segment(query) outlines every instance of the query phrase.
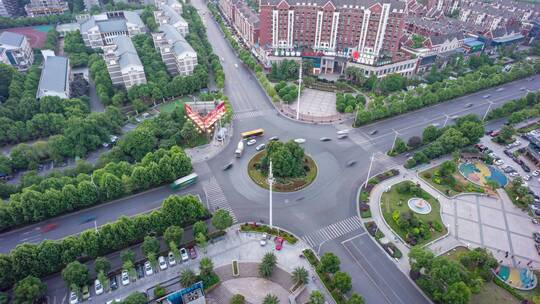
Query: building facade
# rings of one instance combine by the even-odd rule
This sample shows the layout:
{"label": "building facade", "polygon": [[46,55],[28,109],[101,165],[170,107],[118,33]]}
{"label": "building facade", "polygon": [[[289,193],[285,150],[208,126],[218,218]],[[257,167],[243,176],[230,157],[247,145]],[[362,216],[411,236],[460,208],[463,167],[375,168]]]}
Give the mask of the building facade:
{"label": "building facade", "polygon": [[28,16],[31,17],[45,16],[49,15],[62,14],[70,10],[66,1],[58,0],[31,0],[31,2],[25,5],[25,10]]}
{"label": "building facade", "polygon": [[183,6],[182,5],[179,1],[175,0],[155,0],[155,4],[156,8],[160,9],[162,5],[167,5],[173,9],[173,10],[179,14],[182,14],[183,10]]}
{"label": "building facade", "polygon": [[112,83],[116,86],[122,86],[128,89],[135,85],[144,84],[147,82],[145,77],[144,68],[133,44],[130,37],[121,35],[113,39],[113,44],[103,48],[104,53],[103,54]]}
{"label": "building facade", "polygon": [[54,96],[66,99],[70,97],[70,76],[71,72],[68,58],[59,56],[49,56],[44,58],[45,62],[44,63],[36,96],[37,99],[47,96]]}
{"label": "building facade", "polygon": [[219,0],[220,9],[221,9],[229,23],[232,24],[237,33],[247,46],[251,48],[258,44],[260,28],[260,22],[259,15],[248,6],[244,1],[238,0]]}
{"label": "building facade", "polygon": [[154,15],[156,22],[160,25],[166,25],[164,24],[172,25],[181,35],[186,36],[189,32],[188,23],[182,18],[180,14],[167,4],[161,4],[159,10],[154,11]]}
{"label": "building facade", "polygon": [[15,17],[20,16],[23,12],[22,8],[19,4],[17,0],[0,0],[0,16],[3,17]]}
{"label": "building facade", "polygon": [[3,56],[9,64],[16,68],[20,71],[25,71],[29,69],[32,65],[34,61],[34,56],[33,51],[26,37],[22,35],[15,33],[5,31],[0,34],[0,47],[3,51],[4,55]]}
{"label": "building facade", "polygon": [[164,24],[159,27],[160,32],[152,34],[155,47],[161,55],[162,59],[166,66],[168,71],[172,75],[180,75],[184,76],[191,75],[198,63],[197,58],[197,54],[191,46],[179,32],[170,24]]}
{"label": "building facade", "polygon": [[87,20],[82,23],[80,27],[80,31],[83,39],[86,46],[94,48],[102,48],[112,44],[116,37],[121,36],[127,36],[131,37],[144,32],[145,28],[144,24],[137,13],[130,11],[114,11],[96,15],[90,16]]}

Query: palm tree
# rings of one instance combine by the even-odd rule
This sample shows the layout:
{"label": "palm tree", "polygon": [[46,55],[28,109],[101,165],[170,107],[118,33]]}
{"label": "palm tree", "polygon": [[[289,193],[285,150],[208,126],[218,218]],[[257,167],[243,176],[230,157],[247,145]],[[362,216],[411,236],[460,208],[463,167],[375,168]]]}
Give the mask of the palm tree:
{"label": "palm tree", "polygon": [[272,294],[267,294],[264,299],[263,302],[263,304],[278,304],[280,302],[277,296]]}
{"label": "palm tree", "polygon": [[305,284],[308,282],[308,271],[303,267],[296,267],[292,273],[293,277],[293,280],[295,283],[296,284],[300,283]]}
{"label": "palm tree", "polygon": [[270,252],[269,252],[264,255],[264,256],[260,265],[259,266],[259,273],[262,277],[267,278],[271,276],[273,272],[275,266],[277,262],[277,259],[274,253]]}
{"label": "palm tree", "polygon": [[189,268],[182,271],[179,278],[181,283],[183,287],[188,287],[194,284],[197,281],[196,274]]}
{"label": "palm tree", "polygon": [[311,304],[323,304],[325,303],[325,299],[323,295],[320,291],[316,290],[315,290],[310,294],[308,303]]}
{"label": "palm tree", "polygon": [[213,267],[214,267],[213,263],[210,258],[206,257],[205,257],[201,259],[199,266],[201,276],[208,276],[212,274],[213,272]]}

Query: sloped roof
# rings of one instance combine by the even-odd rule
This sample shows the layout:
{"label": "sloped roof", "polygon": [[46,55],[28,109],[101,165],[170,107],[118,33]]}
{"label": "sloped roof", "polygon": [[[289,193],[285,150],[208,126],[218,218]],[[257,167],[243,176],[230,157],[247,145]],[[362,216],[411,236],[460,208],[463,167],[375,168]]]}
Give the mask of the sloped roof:
{"label": "sloped roof", "polygon": [[0,34],[0,45],[3,45],[15,47],[20,47],[25,37],[26,36],[19,34],[16,33],[5,31]]}
{"label": "sloped roof", "polygon": [[[329,2],[333,4],[333,5],[337,7],[341,7],[345,5],[349,5],[362,7],[362,6],[366,8],[370,7],[375,4],[380,3],[391,3],[391,8],[402,9],[406,9],[406,3],[398,0],[310,0],[309,2],[317,4],[319,6],[323,6]],[[297,1],[289,0],[290,1],[284,0],[261,0],[259,5],[276,5],[283,1],[287,2],[290,5],[296,5]]]}
{"label": "sloped roof", "polygon": [[98,21],[96,22],[101,32],[107,33],[108,32],[118,32],[127,31],[127,26],[125,20],[119,19],[109,19],[111,20],[102,21]]}
{"label": "sloped roof", "polygon": [[163,4],[160,8],[169,19],[171,24],[179,22],[184,24],[187,25],[187,22],[175,11],[168,5],[167,4]]}
{"label": "sloped roof", "polygon": [[462,32],[461,31],[459,32],[449,33],[444,35],[432,36],[429,37],[432,43],[432,45],[436,45],[443,44],[446,40],[451,41],[454,39],[461,40],[465,39],[464,38],[464,36]]}
{"label": "sloped roof", "polygon": [[68,77],[68,73],[69,63],[67,57],[55,56],[51,56],[46,58],[43,69],[41,73],[38,91],[38,96],[47,91],[58,92],[66,92],[66,85]]}
{"label": "sloped roof", "polygon": [[167,40],[171,45],[174,53],[178,56],[183,54],[187,52],[191,52],[195,53],[194,49],[191,46],[179,32],[171,25],[167,24],[164,24],[159,27],[160,31],[164,33]]}
{"label": "sloped roof", "polygon": [[135,65],[142,66],[142,64],[134,46],[130,38],[126,36],[119,36],[114,39],[114,43],[117,47],[115,51],[119,59],[119,64],[121,68],[127,67],[131,65]]}

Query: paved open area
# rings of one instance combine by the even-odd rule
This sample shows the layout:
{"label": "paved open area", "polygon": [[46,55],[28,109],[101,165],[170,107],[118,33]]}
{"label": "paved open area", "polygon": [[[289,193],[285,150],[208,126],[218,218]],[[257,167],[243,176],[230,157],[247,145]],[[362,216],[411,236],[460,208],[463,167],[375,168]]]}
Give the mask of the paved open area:
{"label": "paved open area", "polygon": [[[338,113],[336,109],[336,94],[332,92],[329,92],[305,88],[301,94],[300,103],[300,114],[306,114],[312,116],[319,117],[323,117],[337,115]],[[297,109],[297,101],[290,104],[290,108]]]}

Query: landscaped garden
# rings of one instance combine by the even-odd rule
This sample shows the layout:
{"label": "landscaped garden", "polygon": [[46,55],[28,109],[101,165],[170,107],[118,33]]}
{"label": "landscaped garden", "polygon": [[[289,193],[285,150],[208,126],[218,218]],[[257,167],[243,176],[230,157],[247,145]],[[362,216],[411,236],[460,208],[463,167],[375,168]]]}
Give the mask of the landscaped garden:
{"label": "landscaped garden", "polygon": [[269,142],[265,150],[255,155],[248,163],[248,173],[252,180],[258,185],[269,190],[268,179],[267,181],[270,162],[272,160],[273,175],[275,179],[273,186],[273,191],[284,192],[290,192],[299,190],[306,187],[314,181],[317,175],[317,167],[313,159],[304,153],[304,149],[298,144],[292,141],[285,143],[277,141]]}
{"label": "landscaped garden", "polygon": [[383,216],[388,225],[405,241],[411,245],[421,245],[438,238],[446,234],[447,230],[443,224],[440,214],[440,203],[417,185],[409,181],[404,181],[391,187],[387,192],[383,193],[380,203]]}
{"label": "landscaped garden", "polygon": [[359,204],[360,216],[363,218],[367,218],[371,217],[370,207],[368,203],[370,194],[375,185],[385,180],[395,176],[399,174],[399,170],[393,169],[377,175],[373,177],[368,181],[367,185],[363,185],[358,198]]}
{"label": "landscaped garden", "polygon": [[420,175],[425,181],[438,190],[448,196],[453,196],[462,193],[471,192],[484,193],[485,189],[469,181],[462,175],[458,172],[457,161],[444,161],[441,165],[431,168],[422,172]]}

